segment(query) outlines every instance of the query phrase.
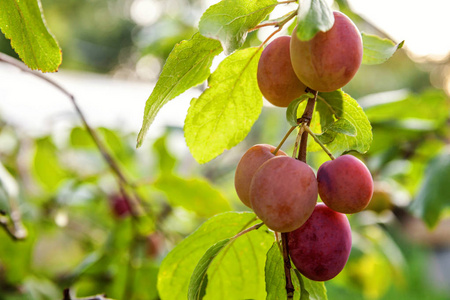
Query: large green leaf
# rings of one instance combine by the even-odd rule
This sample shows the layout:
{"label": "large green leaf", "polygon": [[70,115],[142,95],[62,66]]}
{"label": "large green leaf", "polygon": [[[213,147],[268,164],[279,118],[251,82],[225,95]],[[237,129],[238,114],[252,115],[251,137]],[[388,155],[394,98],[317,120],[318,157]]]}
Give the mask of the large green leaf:
{"label": "large green leaf", "polygon": [[200,163],[205,163],[218,156],[226,149],[232,148],[244,139],[259,116],[263,104],[262,95],[258,87],[256,76],[258,61],[262,51],[258,48],[249,48],[237,51],[225,59],[211,76],[209,80],[209,88],[197,99],[193,99],[184,126],[186,142],[194,158]]}
{"label": "large green leaf", "polygon": [[212,184],[205,180],[200,178],[187,179],[166,173],[162,175],[154,184],[154,186],[162,191],[166,194],[171,205],[184,207],[184,208],[195,212],[201,216],[211,216],[231,209],[229,203],[222,194],[222,193],[213,187]]}
{"label": "large green leaf", "polygon": [[156,85],[147,101],[145,106],[143,123],[137,139],[137,148],[141,145],[146,134],[150,126],[160,109],[168,102],[188,89],[201,83],[208,78],[213,58],[222,51],[222,49],[219,42],[215,40],[206,38],[197,33],[188,41],[183,41],[176,45],[170,54],[164,66],[161,74]]}
{"label": "large green leaf", "polygon": [[363,47],[363,56],[362,63],[369,65],[380,64],[388,60],[398,49],[402,48],[404,41],[396,45],[392,40],[382,38],[378,36],[364,33],[362,33]]}
{"label": "large green leaf", "polygon": [[425,173],[425,177],[422,183],[418,193],[411,207],[414,213],[423,219],[427,225],[431,228],[437,224],[444,209],[450,208],[450,187],[449,183],[450,177],[450,149],[446,148],[442,153],[431,160],[428,165]]}
{"label": "large green leaf", "polygon": [[[266,300],[283,300],[287,299],[286,287],[286,283],[283,258],[279,247],[277,243],[274,243],[267,253],[266,258],[265,273],[265,277],[266,289],[267,295]],[[291,276],[293,284],[295,289],[294,296],[294,300],[300,299],[300,284],[292,268]]]}
{"label": "large green leaf", "polygon": [[306,41],[310,40],[320,31],[325,32],[332,28],[334,21],[334,17],[333,13],[331,9],[328,5],[325,0],[300,0],[297,18],[298,22],[297,29],[297,34],[298,38],[302,41]]}
{"label": "large green leaf", "polygon": [[320,116],[320,125],[322,129],[322,135],[317,136],[336,157],[347,151],[354,150],[364,154],[369,149],[372,141],[372,128],[368,119],[364,112],[357,102],[347,94],[340,90],[327,93],[319,93],[318,100],[324,103],[321,105],[317,105],[317,109]]}
{"label": "large green leaf", "polygon": [[37,69],[46,72],[53,72],[57,70],[62,60],[62,56],[61,51],[55,39],[46,26],[41,8],[40,0],[0,0],[0,28],[6,37],[11,40],[11,45],[25,64],[32,69]]}
{"label": "large green leaf", "polygon": [[225,54],[230,54],[241,46],[244,42],[246,38],[248,30],[259,24],[274,8],[277,4],[277,0],[222,0],[222,1],[208,8],[200,19],[199,26],[199,30],[202,35],[219,40],[222,44]]}
{"label": "large green leaf", "polygon": [[[200,259],[211,246],[221,240],[232,237],[253,223],[256,219],[254,213],[245,213],[229,212],[215,216],[207,221],[193,233],[175,247],[165,258],[161,264],[160,271],[158,277],[158,290],[162,300],[183,299],[187,298],[188,286],[191,275]],[[244,258],[239,257],[240,261]],[[236,264],[235,260],[232,264]]]}

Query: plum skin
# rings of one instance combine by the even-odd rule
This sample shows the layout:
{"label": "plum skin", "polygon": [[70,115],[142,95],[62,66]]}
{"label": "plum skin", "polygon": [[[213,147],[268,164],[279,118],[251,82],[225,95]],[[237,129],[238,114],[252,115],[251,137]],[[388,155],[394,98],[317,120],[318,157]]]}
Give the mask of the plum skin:
{"label": "plum skin", "polygon": [[332,279],[341,272],[348,260],[350,254],[352,242],[351,230],[349,222],[346,215],[336,212],[332,210],[322,203],[318,203],[315,208],[311,216],[302,227],[288,234],[288,244],[290,256],[294,264],[301,274],[312,280],[319,281],[326,281]]}
{"label": "plum skin", "polygon": [[305,93],[306,86],[298,79],[292,67],[290,56],[290,36],[281,36],[271,42],[263,51],[258,64],[257,79],[260,90],[265,98],[274,105],[280,107],[287,107],[291,101]]}
{"label": "plum skin", "polygon": [[300,41],[297,36],[295,28],[293,32],[290,47],[290,52],[293,69],[300,80],[311,89],[321,92],[330,92],[339,89],[348,83],[354,76],[358,70],[362,62],[363,50],[362,40],[360,32],[351,20],[345,15],[340,12],[333,12],[335,20],[334,24],[331,29],[326,32],[319,32],[310,41]]}
{"label": "plum skin", "polygon": [[309,217],[314,209],[317,199],[318,194],[317,189],[317,183],[314,172],[306,163],[287,156],[277,156],[266,161],[257,171],[253,177],[250,188],[250,199],[252,207],[257,216],[265,223],[268,228],[278,232],[290,232],[300,227]]}
{"label": "plum skin", "polygon": [[327,161],[319,167],[317,175],[319,194],[323,202],[330,208],[338,212],[349,214],[360,212],[367,207],[372,197],[373,191],[373,180],[370,172],[362,161],[351,155],[343,155],[331,161]]}
{"label": "plum skin", "polygon": [[[244,155],[241,158],[236,168],[235,175],[235,188],[239,198],[245,205],[251,208],[250,198],[249,193],[251,181],[255,173],[262,164],[275,156],[273,153],[275,151],[276,147],[266,144],[257,144],[248,149]],[[276,154],[277,156],[282,155],[286,156],[287,154],[280,149]]]}

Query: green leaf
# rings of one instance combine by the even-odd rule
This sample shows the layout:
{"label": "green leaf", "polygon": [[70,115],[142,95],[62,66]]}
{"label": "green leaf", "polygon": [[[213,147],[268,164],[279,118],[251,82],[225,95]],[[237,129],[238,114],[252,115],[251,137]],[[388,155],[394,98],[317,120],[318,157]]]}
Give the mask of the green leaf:
{"label": "green leaf", "polygon": [[229,203],[222,194],[222,193],[213,187],[212,184],[205,180],[200,178],[187,179],[169,174],[164,174],[159,177],[154,184],[154,187],[162,191],[166,194],[171,205],[177,206],[181,206],[188,210],[194,211],[200,216],[211,216],[222,212],[231,210]]}
{"label": "green leaf", "polygon": [[33,163],[33,172],[35,176],[42,186],[50,192],[54,192],[58,188],[62,181],[66,178],[68,174],[62,167],[58,159],[57,149],[50,138],[46,137],[36,141],[36,148]]}
{"label": "green leaf", "polygon": [[165,134],[164,135],[160,137],[154,142],[153,147],[153,148],[157,154],[157,159],[156,159],[158,163],[160,171],[164,173],[171,173],[173,170],[177,162],[176,158],[169,152],[166,145],[166,141],[168,136],[169,135]]}
{"label": "green leaf", "polygon": [[209,88],[197,99],[193,99],[187,115],[184,128],[186,141],[192,155],[200,163],[206,163],[219,155],[226,149],[230,149],[243,140],[260,114],[263,104],[262,95],[259,89],[256,76],[258,61],[261,54],[261,49],[255,48],[247,48],[236,52],[226,58],[212,75],[209,80]]}
{"label": "green leaf", "polygon": [[[207,221],[194,232],[175,247],[162,261],[158,278],[158,290],[162,300],[185,299],[188,292],[188,286],[191,275],[200,259],[210,246],[224,239],[232,237],[253,223],[256,219],[254,213],[246,213],[228,212],[213,217]],[[231,264],[237,266],[237,260]],[[250,261],[250,258],[246,257],[245,260]],[[238,258],[241,260],[243,256]],[[247,274],[247,271],[242,274]]]}
{"label": "green leaf", "polygon": [[43,72],[56,72],[62,60],[61,51],[55,39],[46,26],[41,8],[41,4],[39,0],[2,0],[0,3],[0,30],[4,33],[5,37],[11,40],[11,45],[25,64],[30,68],[34,70],[40,70]]}
{"label": "green leaf", "polygon": [[213,260],[224,247],[228,244],[231,239],[225,239],[215,244],[207,250],[200,260],[195,268],[190,281],[188,292],[188,300],[203,299],[204,295],[206,291],[207,281],[207,271],[209,267]]}
{"label": "green leaf", "polygon": [[246,38],[248,30],[259,24],[274,8],[277,4],[277,0],[223,0],[218,3],[208,8],[202,16],[199,23],[199,30],[201,34],[207,37],[216,39],[220,41],[224,50],[225,54],[229,55],[237,49],[242,46]]}
{"label": "green leaf", "polygon": [[[324,102],[325,105],[318,105],[317,108],[320,115],[320,119],[322,130],[326,135],[318,135],[319,138],[336,157],[347,151],[354,150],[363,153],[369,150],[372,140],[372,128],[368,119],[363,110],[355,100],[341,90],[327,93],[319,93],[318,100]],[[347,121],[341,121],[336,125],[341,118]],[[327,130],[327,128],[333,128],[333,130]]]}
{"label": "green leaf", "polygon": [[450,150],[448,147],[439,155],[432,159],[429,163],[425,172],[425,177],[411,207],[413,212],[424,220],[428,227],[432,228],[438,224],[441,214],[445,209],[450,207],[450,187],[449,183],[450,173]]}
{"label": "green leaf", "polygon": [[[283,258],[281,254],[280,249],[277,243],[274,243],[267,253],[266,258],[265,273],[265,277],[266,289],[267,295],[266,300],[283,300],[287,299],[285,274]],[[295,288],[294,297],[295,300],[300,299],[300,284],[298,280],[294,275],[293,269],[291,269],[291,276],[294,287]]]}
{"label": "green leaf", "polygon": [[298,110],[299,106],[303,101],[308,99],[310,98],[314,98],[314,95],[311,93],[307,93],[303,95],[301,95],[301,96],[290,103],[286,111],[286,118],[288,122],[291,126],[295,126],[299,124],[297,122],[298,116]]}
{"label": "green leaf", "polygon": [[363,47],[363,56],[362,63],[364,64],[371,65],[380,64],[388,60],[398,49],[402,48],[404,41],[398,44],[396,44],[391,40],[374,35],[362,33]]}
{"label": "green leaf", "polygon": [[208,78],[213,58],[220,53],[222,49],[219,42],[215,40],[206,38],[197,33],[188,41],[183,41],[176,45],[170,54],[164,66],[161,74],[156,85],[146,103],[142,127],[138,135],[137,142],[137,147],[141,146],[144,138],[150,126],[160,109],[168,102],[188,89],[201,83]]}
{"label": "green leaf", "polygon": [[306,41],[310,40],[320,31],[325,32],[332,28],[334,21],[334,17],[333,13],[331,9],[327,4],[325,0],[300,0],[297,18],[298,22],[297,29],[297,34],[298,38],[302,41]]}
{"label": "green leaf", "polygon": [[354,137],[358,134],[355,127],[351,122],[344,118],[340,118],[330,126],[324,129],[326,130],[324,131],[329,130],[337,133],[341,133],[345,135]]}
{"label": "green leaf", "polygon": [[300,274],[300,272],[296,269],[295,268],[295,273],[297,278],[300,282],[301,288],[301,296],[300,300],[326,300],[328,299],[327,295],[327,291],[324,282],[314,281],[307,278]]}

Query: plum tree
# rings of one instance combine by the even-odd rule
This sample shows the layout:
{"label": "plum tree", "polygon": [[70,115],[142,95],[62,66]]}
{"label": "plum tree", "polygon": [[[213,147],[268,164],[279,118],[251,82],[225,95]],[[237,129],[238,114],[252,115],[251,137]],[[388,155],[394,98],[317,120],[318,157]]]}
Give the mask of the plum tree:
{"label": "plum tree", "polygon": [[350,223],[345,215],[332,210],[322,203],[316,204],[316,206],[310,218],[306,221],[304,225],[294,231],[289,233],[288,241],[288,245],[292,261],[296,267],[303,275],[312,280],[319,281],[325,281],[333,278],[342,271],[349,257],[352,241]]}
{"label": "plum tree", "polygon": [[345,213],[355,213],[363,210],[371,200],[373,191],[373,180],[371,175],[365,164],[355,157],[350,155],[343,155],[331,161],[327,161],[319,167],[317,175],[319,194],[323,202],[330,208],[338,212]]}
{"label": "plum tree", "polygon": [[314,209],[317,199],[318,194],[317,189],[317,183],[314,172],[306,163],[287,156],[279,156],[270,159],[263,164],[256,172],[253,177],[250,188],[250,199],[252,207],[257,216],[272,230],[280,232],[287,232],[292,231],[300,227],[308,218]]}
{"label": "plum tree", "polygon": [[363,48],[362,43],[362,39],[359,31],[352,21],[345,15],[339,12],[333,12],[335,20],[334,24],[331,29],[326,32],[319,32],[310,41],[302,41],[297,37],[296,28],[293,32],[290,45],[290,53],[293,69],[300,80],[310,88],[322,92],[330,92],[340,88],[347,84],[355,75],[362,61]]}
{"label": "plum tree", "polygon": [[305,92],[306,87],[297,77],[292,67],[290,56],[290,36],[281,36],[271,42],[263,51],[258,64],[257,77],[259,88],[266,99],[275,106],[283,107],[287,107],[291,101],[297,98]]}
{"label": "plum tree", "polygon": [[[242,157],[239,162],[236,169],[235,176],[235,188],[238,195],[241,201],[247,206],[251,208],[250,198],[249,193],[251,181],[255,173],[262,164],[276,155],[272,153],[275,151],[276,147],[266,144],[257,144],[248,149]],[[287,154],[280,149],[276,154],[277,156],[282,155],[286,156]]]}

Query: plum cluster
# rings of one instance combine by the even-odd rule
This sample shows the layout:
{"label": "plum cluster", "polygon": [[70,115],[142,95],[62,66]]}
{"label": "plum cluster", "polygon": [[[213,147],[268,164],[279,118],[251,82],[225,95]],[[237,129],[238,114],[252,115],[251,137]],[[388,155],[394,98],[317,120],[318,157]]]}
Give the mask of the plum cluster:
{"label": "plum cluster", "polygon": [[257,78],[259,87],[264,97],[275,106],[287,107],[291,101],[305,93],[306,87],[319,92],[330,92],[345,86],[354,76],[362,63],[363,48],[361,34],[352,21],[346,16],[340,12],[334,11],[335,22],[331,29],[325,32],[319,32],[310,41],[301,41],[297,36],[295,28],[291,36],[282,36],[272,41],[263,51],[258,65]]}
{"label": "plum cluster", "polygon": [[[259,144],[248,149],[239,162],[235,173],[235,187],[238,195],[243,203],[254,210],[255,214],[271,229],[278,232],[287,232],[290,255],[294,264],[303,275],[313,280],[322,281],[328,280],[334,277],[344,268],[350,253],[352,240],[350,224],[345,214],[358,212],[362,210],[369,204],[373,191],[373,181],[370,173],[366,166],[358,159],[350,155],[344,155],[321,165],[316,175],[308,164],[288,156],[281,150],[276,151],[276,147],[265,144]],[[323,203],[316,204],[319,194]]]}

